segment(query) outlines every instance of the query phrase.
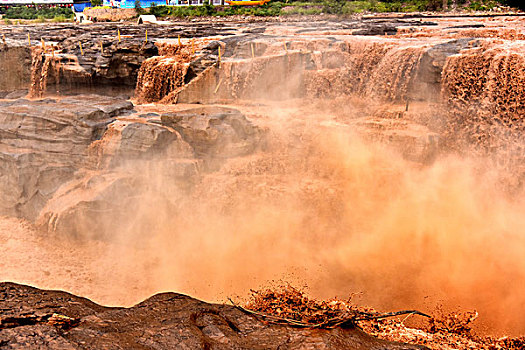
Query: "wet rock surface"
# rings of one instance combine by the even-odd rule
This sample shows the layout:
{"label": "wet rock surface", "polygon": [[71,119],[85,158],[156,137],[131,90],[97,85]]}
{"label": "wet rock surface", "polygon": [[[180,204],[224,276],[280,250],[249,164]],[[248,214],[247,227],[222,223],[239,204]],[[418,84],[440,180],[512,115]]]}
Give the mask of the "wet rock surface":
{"label": "wet rock surface", "polygon": [[462,38],[441,43],[434,45],[424,52],[421,58],[420,64],[415,82],[410,89],[410,97],[414,99],[419,98],[423,98],[431,100],[436,100],[440,96],[442,71],[446,63],[447,57],[458,54],[460,51],[468,48],[477,47],[481,44],[479,40],[468,38]]}
{"label": "wet rock surface", "polygon": [[157,294],[130,308],[103,307],[88,300],[65,292],[40,290],[32,287],[11,283],[0,283],[0,345],[6,349],[149,349],[296,349],[398,350],[427,349],[421,346],[415,346],[378,340],[355,328],[323,330],[315,329],[302,329],[264,323],[232,306],[206,303],[181,294],[173,293]]}
{"label": "wet rock surface", "polygon": [[[63,24],[47,25],[44,31],[39,25],[11,26],[3,26],[2,30],[6,37],[6,42],[0,49],[0,66],[14,57],[19,61],[21,59],[31,63],[28,35],[34,48],[40,47],[42,39],[47,48],[55,47],[53,59],[61,64],[60,80],[63,89],[99,84],[134,87],[139,69],[143,61],[158,54],[157,48],[154,44],[160,39],[193,38],[240,35],[240,37],[229,41],[228,45],[242,39],[243,33],[257,33],[261,35],[270,27],[282,24],[278,22],[265,22],[265,27],[261,27],[260,23],[218,21],[214,22],[174,22],[169,25],[159,25],[147,24],[139,25],[127,23],[97,23],[89,25]],[[312,33],[321,30],[355,30],[355,35],[374,35],[395,34],[399,27],[429,25],[434,23],[409,20],[364,20],[353,19],[340,22],[324,21],[316,23],[290,22],[288,26],[296,26],[297,34]],[[0,78],[0,91],[29,86],[29,64],[17,66],[18,72],[10,68],[10,73]],[[192,66],[198,74],[203,62],[197,62]],[[146,41],[146,30],[149,34]]]}
{"label": "wet rock surface", "polygon": [[[33,46],[39,46],[42,39],[48,47],[54,46],[56,58],[61,62],[63,71],[62,82],[67,86],[96,84],[125,85],[134,87],[138,70],[144,60],[157,54],[157,49],[154,44],[155,38],[199,37],[217,35],[230,35],[235,31],[235,27],[222,23],[211,25],[185,23],[169,26],[121,24],[113,23],[109,24],[96,24],[85,26],[66,24],[61,24],[46,26],[45,30],[39,26],[11,26],[3,27],[3,31],[6,37],[6,46],[0,53],[4,52],[8,53],[9,48],[14,46],[19,47],[28,46],[28,34],[31,39]],[[29,85],[29,78],[27,72],[20,74],[20,79]],[[145,33],[147,29],[150,40],[145,41]],[[120,30],[120,42],[117,36]]]}

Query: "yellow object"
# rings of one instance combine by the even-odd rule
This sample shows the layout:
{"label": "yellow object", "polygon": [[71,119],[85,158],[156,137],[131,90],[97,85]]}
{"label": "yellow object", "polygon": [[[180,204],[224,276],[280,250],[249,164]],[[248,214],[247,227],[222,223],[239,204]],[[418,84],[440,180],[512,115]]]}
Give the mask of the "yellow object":
{"label": "yellow object", "polygon": [[230,5],[241,6],[251,6],[262,5],[270,1],[271,0],[265,0],[249,1],[251,0],[243,1],[236,1],[226,0],[224,1]]}
{"label": "yellow object", "polygon": [[195,39],[192,39],[192,53],[194,56],[195,52]]}
{"label": "yellow object", "polygon": [[120,29],[118,29],[118,41],[120,44],[121,40]]}
{"label": "yellow object", "polygon": [[27,37],[28,35],[28,41],[30,47],[31,45],[30,32],[29,34],[28,32]]}
{"label": "yellow object", "polygon": [[46,49],[45,42],[43,38],[41,38],[42,47],[45,52]]}
{"label": "yellow object", "polygon": [[221,58],[221,48],[219,45],[218,50],[218,60],[220,64]]}
{"label": "yellow object", "polygon": [[221,79],[216,87],[214,91],[214,94],[216,94],[222,82],[222,79]]}
{"label": "yellow object", "polygon": [[288,54],[288,52],[286,42],[283,43],[286,54]]}
{"label": "yellow object", "polygon": [[181,45],[180,34],[179,36],[178,34],[178,42],[179,48]]}
{"label": "yellow object", "polygon": [[147,44],[148,38],[148,32],[146,28],[145,35],[145,41]]}
{"label": "yellow object", "polygon": [[102,55],[104,53],[103,42],[102,41],[100,43],[101,51]]}
{"label": "yellow object", "polygon": [[83,57],[83,50],[81,42],[79,42],[80,52],[81,50],[81,54]]}
{"label": "yellow object", "polygon": [[252,42],[251,47],[252,58],[254,58],[255,57],[254,52],[254,46]]}

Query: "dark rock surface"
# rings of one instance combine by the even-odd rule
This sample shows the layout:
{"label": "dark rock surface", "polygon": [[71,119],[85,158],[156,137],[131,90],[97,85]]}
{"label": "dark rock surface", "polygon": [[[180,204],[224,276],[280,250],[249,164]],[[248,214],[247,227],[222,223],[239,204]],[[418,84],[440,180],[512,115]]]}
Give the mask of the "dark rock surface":
{"label": "dark rock surface", "polygon": [[412,99],[423,99],[436,100],[440,96],[442,71],[448,57],[457,54],[464,49],[476,47],[480,46],[480,40],[469,38],[463,38],[448,41],[434,45],[424,52],[421,58],[416,78],[412,84],[410,94]]}
{"label": "dark rock surface", "polygon": [[355,328],[323,330],[315,329],[302,329],[264,323],[232,306],[206,303],[181,294],[173,293],[163,293],[155,295],[131,308],[113,308],[100,306],[87,299],[59,291],[47,291],[13,283],[0,283],[0,348],[5,349],[331,349],[362,350],[398,350],[427,349],[421,346],[415,346],[378,340]]}
{"label": "dark rock surface", "polygon": [[21,89],[23,90],[16,90],[8,93],[2,98],[7,99],[17,99],[25,97],[28,94],[28,90],[27,90]]}
{"label": "dark rock surface", "polygon": [[[217,35],[231,35],[236,32],[236,27],[225,23],[179,23],[168,26],[107,23],[89,25],[61,24],[49,25],[44,29],[39,25],[13,26],[5,26],[1,28],[5,35],[7,45],[0,49],[0,68],[4,61],[8,62],[14,54],[21,55],[17,50],[25,49],[24,56],[29,63],[19,66],[25,71],[17,75],[27,89],[29,82],[28,70],[31,60],[27,39],[29,34],[33,46],[39,46],[42,39],[48,45],[53,45],[58,49],[55,53],[63,66],[62,84],[78,85],[105,84],[120,86],[124,85],[134,87],[138,70],[144,60],[157,54],[158,50],[153,43],[160,38],[199,37]],[[3,81],[9,77],[1,77],[0,82],[0,90],[6,90],[2,87]],[[146,29],[148,33],[148,42],[144,42]],[[121,35],[121,42],[118,41],[118,29]]]}

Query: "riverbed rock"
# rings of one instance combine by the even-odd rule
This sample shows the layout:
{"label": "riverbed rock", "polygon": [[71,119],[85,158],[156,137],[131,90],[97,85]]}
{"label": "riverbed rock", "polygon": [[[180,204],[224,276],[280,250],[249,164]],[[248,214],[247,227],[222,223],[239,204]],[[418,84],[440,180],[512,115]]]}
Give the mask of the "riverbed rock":
{"label": "riverbed rock", "polygon": [[430,163],[439,155],[439,145],[440,137],[437,133],[430,131],[428,127],[402,118],[403,114],[401,112],[399,118],[378,117],[358,118],[350,124],[364,139],[385,145],[396,151],[406,159],[420,163]]}
{"label": "riverbed rock", "polygon": [[28,94],[28,90],[27,90],[21,89],[23,90],[16,90],[8,93],[2,98],[7,99],[17,99],[25,97]]}
{"label": "riverbed rock", "polygon": [[85,299],[65,292],[43,290],[13,283],[0,283],[0,344],[3,349],[158,349],[291,349],[406,350],[427,349],[426,347],[383,341],[370,336],[357,328],[315,329],[305,329],[269,324],[232,306],[206,303],[185,295],[170,292],[157,294],[130,308],[104,307]]}
{"label": "riverbed rock", "polygon": [[[166,160],[170,156],[164,153],[168,152],[173,146],[181,151],[178,155],[178,158],[187,157],[193,157],[190,147],[181,137],[178,133],[174,132],[163,126],[150,123],[131,123],[123,128],[121,132],[121,137],[119,149],[117,153],[115,161],[123,161],[140,158],[162,157]],[[178,145],[173,145],[175,143]]]}
{"label": "riverbed rock", "polygon": [[177,130],[188,144],[192,146],[197,156],[205,158],[227,158],[245,155],[253,152],[258,145],[261,139],[261,131],[255,126],[241,113],[237,110],[232,108],[214,107],[201,107],[162,115],[161,120],[163,124]]}

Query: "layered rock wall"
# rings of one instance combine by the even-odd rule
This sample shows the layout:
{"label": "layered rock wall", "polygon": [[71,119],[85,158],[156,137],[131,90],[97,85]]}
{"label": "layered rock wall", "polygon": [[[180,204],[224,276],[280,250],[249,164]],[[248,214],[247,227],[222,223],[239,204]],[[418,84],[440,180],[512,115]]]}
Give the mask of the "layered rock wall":
{"label": "layered rock wall", "polygon": [[0,44],[0,94],[6,95],[8,92],[16,90],[27,90],[30,84],[31,68],[31,51],[28,47],[22,46],[10,46]]}
{"label": "layered rock wall", "polygon": [[110,100],[99,96],[84,96],[80,98],[64,98],[59,103],[52,99],[33,101],[22,99],[0,101],[0,153],[2,173],[0,182],[3,198],[1,211],[3,215],[15,215],[35,220],[40,210],[62,184],[72,178],[76,170],[87,165],[87,152],[90,144],[102,136],[108,124],[112,122],[115,116],[132,107],[131,102]]}
{"label": "layered rock wall", "polygon": [[102,237],[116,229],[123,230],[130,213],[136,211],[146,193],[154,194],[158,205],[174,205],[178,198],[170,191],[184,191],[201,172],[219,166],[225,159],[249,154],[255,151],[261,139],[260,130],[249,122],[240,112],[232,109],[191,109],[186,111],[161,115],[136,113],[130,101],[96,95],[82,95],[57,99],[25,100],[0,100],[0,190],[3,200],[0,206],[0,214],[22,217],[35,222],[46,231],[63,233],[67,235]]}

